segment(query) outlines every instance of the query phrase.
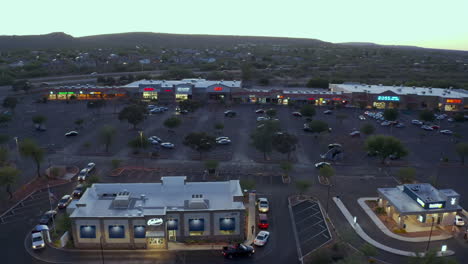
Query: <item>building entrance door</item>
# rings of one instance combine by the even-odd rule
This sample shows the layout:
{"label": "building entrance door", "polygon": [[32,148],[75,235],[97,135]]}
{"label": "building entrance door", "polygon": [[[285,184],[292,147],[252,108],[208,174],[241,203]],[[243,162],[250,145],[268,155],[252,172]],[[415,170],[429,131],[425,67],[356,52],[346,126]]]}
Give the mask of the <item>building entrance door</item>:
{"label": "building entrance door", "polygon": [[164,232],[160,231],[148,231],[146,232],[147,242],[147,248],[152,249],[150,248],[157,249],[162,249],[167,248],[166,243],[165,235]]}
{"label": "building entrance door", "polygon": [[176,241],[176,230],[168,230],[168,240],[171,241]]}

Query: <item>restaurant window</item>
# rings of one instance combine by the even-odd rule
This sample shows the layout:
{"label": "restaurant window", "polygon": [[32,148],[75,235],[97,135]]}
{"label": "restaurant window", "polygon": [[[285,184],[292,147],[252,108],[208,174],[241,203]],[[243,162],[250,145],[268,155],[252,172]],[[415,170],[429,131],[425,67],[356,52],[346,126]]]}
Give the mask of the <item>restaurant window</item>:
{"label": "restaurant window", "polygon": [[80,226],[80,237],[83,238],[96,238],[96,226],[92,225],[86,225],[84,226]]}
{"label": "restaurant window", "polygon": [[384,102],[374,102],[373,104],[373,108],[374,107],[377,109],[385,109],[386,103]]}
{"label": "restaurant window", "polygon": [[125,229],[123,225],[112,225],[108,227],[109,237],[110,238],[125,238]]}
{"label": "restaurant window", "polygon": [[204,231],[204,219],[189,219],[189,235],[192,236],[198,236],[203,235]]}
{"label": "restaurant window", "polygon": [[168,219],[167,224],[167,230],[178,230],[178,219]]}
{"label": "restaurant window", "polygon": [[136,225],[138,226],[134,226],[134,238],[145,238],[146,236],[146,231],[145,226],[141,225]]}
{"label": "restaurant window", "polygon": [[150,91],[151,92],[146,91],[148,92],[143,92],[143,98],[146,99],[158,99],[158,92]]}
{"label": "restaurant window", "polygon": [[186,94],[176,94],[176,100],[179,101],[186,100],[188,99],[188,95]]}
{"label": "restaurant window", "polygon": [[235,231],[235,218],[229,218],[225,217],[227,218],[220,218],[219,221],[220,221],[219,225],[220,233],[226,235],[233,234]]}

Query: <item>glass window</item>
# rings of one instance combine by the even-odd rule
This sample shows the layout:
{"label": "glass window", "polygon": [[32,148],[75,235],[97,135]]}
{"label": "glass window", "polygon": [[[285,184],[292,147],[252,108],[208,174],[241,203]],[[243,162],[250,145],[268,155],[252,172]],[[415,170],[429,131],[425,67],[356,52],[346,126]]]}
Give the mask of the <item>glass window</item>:
{"label": "glass window", "polygon": [[83,238],[96,238],[96,227],[93,225],[86,225],[84,226],[80,226],[80,237]]}
{"label": "glass window", "polygon": [[134,226],[134,238],[144,238],[146,237],[145,234],[146,233],[145,226],[141,225],[137,225],[139,226]]}
{"label": "glass window", "polygon": [[220,233],[226,235],[233,234],[235,230],[235,218],[221,218],[219,219],[220,223],[219,225]]}
{"label": "glass window", "polygon": [[109,233],[109,238],[125,238],[125,229],[123,225],[112,225],[108,227]]}
{"label": "glass window", "polygon": [[178,219],[169,219],[167,222],[167,230],[178,230]]}
{"label": "glass window", "polygon": [[194,236],[203,235],[204,229],[204,219],[189,219],[189,234],[190,236]]}

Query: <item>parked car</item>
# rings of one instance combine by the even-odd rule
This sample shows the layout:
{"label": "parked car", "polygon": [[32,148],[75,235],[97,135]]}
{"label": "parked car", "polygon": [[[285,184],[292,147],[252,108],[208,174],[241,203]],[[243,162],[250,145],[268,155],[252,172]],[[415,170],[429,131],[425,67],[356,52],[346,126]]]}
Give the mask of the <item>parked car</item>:
{"label": "parked car", "polygon": [[360,131],[355,130],[357,131],[352,131],[349,135],[352,137],[360,137]]}
{"label": "parked car", "polygon": [[337,148],[342,148],[342,145],[338,143],[332,143],[328,145],[328,149]]}
{"label": "parked car", "polygon": [[151,108],[150,113],[154,114],[155,113],[161,113],[165,111],[161,109],[162,108],[156,107],[152,109]]}
{"label": "parked car", "polygon": [[87,168],[82,169],[79,173],[77,178],[78,180],[79,181],[85,181],[88,175],[88,171]]}
{"label": "parked car", "polygon": [[35,124],[35,129],[38,131],[43,132],[47,130],[46,126],[43,124]]}
{"label": "parked car", "polygon": [[394,127],[398,128],[402,128],[405,127],[404,123],[400,123],[400,122]]}
{"label": "parked car", "polygon": [[447,121],[450,122],[454,122],[454,118],[448,118]]}
{"label": "parked car", "polygon": [[86,168],[88,172],[88,173],[94,170],[96,165],[94,164],[96,163],[91,162],[87,164]]}
{"label": "parked car", "polygon": [[271,234],[267,231],[262,230],[262,231],[259,232],[255,238],[253,243],[257,246],[264,246],[267,242],[270,235]]}
{"label": "parked car", "polygon": [[80,184],[76,186],[72,193],[72,196],[78,198],[82,196],[84,187],[82,184]]}
{"label": "parked car", "polygon": [[234,117],[236,116],[236,112],[231,110],[228,110],[224,112],[224,115],[227,117]]}
{"label": "parked car", "polygon": [[334,113],[330,110],[326,110],[322,113],[325,114],[331,114]]}
{"label": "parked car", "polygon": [[440,130],[439,133],[448,135],[452,135],[454,133],[450,130]]}
{"label": "parked car", "polygon": [[222,252],[223,256],[230,259],[237,257],[248,256],[248,257],[252,256],[255,252],[254,248],[252,246],[248,246],[243,244],[238,244],[234,246],[227,246],[223,247]]}
{"label": "parked car", "polygon": [[435,130],[431,127],[427,125],[422,125],[421,128],[427,131],[432,131]]}
{"label": "parked car", "polygon": [[465,224],[465,223],[462,217],[458,215],[455,215],[455,225],[458,226],[464,226]]}
{"label": "parked car", "polygon": [[72,201],[72,197],[69,195],[65,195],[59,200],[58,204],[58,208],[60,209],[63,209],[67,207],[70,203]]}
{"label": "parked car", "polygon": [[315,168],[319,169],[325,166],[331,166],[331,164],[327,162],[319,162],[315,164]]}
{"label": "parked car", "polygon": [[292,115],[298,117],[302,117],[302,114],[299,112],[292,112]]}
{"label": "parked car", "polygon": [[261,229],[267,229],[269,226],[268,218],[266,214],[259,214],[258,217],[258,227]]}
{"label": "parked car", "polygon": [[43,237],[42,232],[35,232],[31,234],[32,245],[32,249],[37,250],[37,249],[41,249],[45,247],[45,242]]}
{"label": "parked car", "polygon": [[390,126],[391,123],[387,121],[385,121],[381,123],[381,126]]}
{"label": "parked car", "polygon": [[152,136],[147,139],[151,142],[152,141],[156,141],[157,143],[161,143],[162,141],[163,140],[156,136]]}
{"label": "parked car", "polygon": [[79,133],[76,131],[70,131],[65,134],[66,137],[77,136]]}
{"label": "parked car", "polygon": [[261,117],[257,117],[257,121],[263,121],[270,120],[266,117],[260,116]]}
{"label": "parked car", "polygon": [[429,126],[435,130],[438,130],[440,127],[441,126],[435,125],[431,125]]}
{"label": "parked car", "polygon": [[359,120],[366,120],[365,116],[361,115],[358,116]]}
{"label": "parked car", "polygon": [[168,142],[164,142],[160,144],[161,146],[161,147],[169,149],[172,149],[176,146],[172,143]]}
{"label": "parked car", "polygon": [[261,213],[267,213],[269,210],[269,203],[267,198],[259,198],[257,199],[257,203],[258,211]]}
{"label": "parked car", "polygon": [[266,113],[265,112],[265,110],[263,109],[259,109],[255,110],[255,113],[260,114]]}
{"label": "parked car", "polygon": [[216,143],[220,145],[226,145],[231,143],[231,140],[229,139],[219,139],[221,140],[217,140]]}
{"label": "parked car", "polygon": [[225,139],[228,139],[229,141],[229,137],[221,136],[222,137],[218,137],[214,140],[217,141]]}
{"label": "parked car", "polygon": [[415,125],[423,125],[423,122],[418,120],[412,120],[411,123]]}
{"label": "parked car", "polygon": [[56,217],[57,213],[58,212],[54,210],[50,210],[46,212],[40,217],[39,222],[40,225],[47,225],[52,222],[52,220]]}

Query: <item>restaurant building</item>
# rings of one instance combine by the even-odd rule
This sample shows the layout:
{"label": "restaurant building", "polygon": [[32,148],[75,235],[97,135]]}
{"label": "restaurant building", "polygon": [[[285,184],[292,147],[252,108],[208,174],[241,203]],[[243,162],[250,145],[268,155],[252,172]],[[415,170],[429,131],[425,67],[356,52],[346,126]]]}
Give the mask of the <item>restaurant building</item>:
{"label": "restaurant building", "polygon": [[390,217],[398,224],[399,228],[403,228],[410,232],[414,228],[431,226],[434,222],[434,226],[454,226],[455,216],[457,212],[462,211],[462,207],[459,204],[460,195],[452,189],[447,189],[439,190],[427,183],[421,183],[417,184],[406,184],[392,188],[377,188],[379,196],[378,205],[384,209],[388,217]]}
{"label": "restaurant building", "polygon": [[169,242],[183,242],[188,240],[221,241],[243,240],[245,236],[245,208],[243,202],[243,194],[238,180],[219,182],[187,182],[185,176],[161,177],[162,183],[93,184],[81,197],[71,215],[73,239],[75,247],[80,248],[151,248],[167,249]]}

